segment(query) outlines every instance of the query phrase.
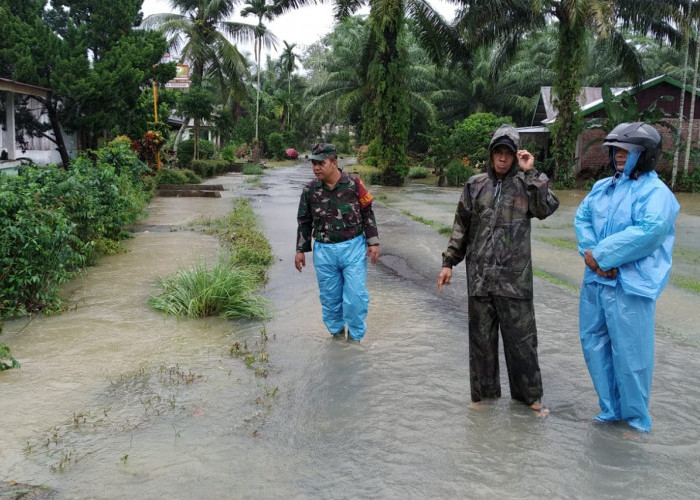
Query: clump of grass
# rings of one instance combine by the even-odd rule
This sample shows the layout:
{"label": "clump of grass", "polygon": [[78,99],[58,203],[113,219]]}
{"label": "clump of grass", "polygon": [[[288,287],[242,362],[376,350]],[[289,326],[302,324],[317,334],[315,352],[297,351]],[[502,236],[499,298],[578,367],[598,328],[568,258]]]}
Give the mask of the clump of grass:
{"label": "clump of grass", "polygon": [[561,286],[573,291],[579,291],[579,288],[561,279],[547,273],[541,270],[533,269],[533,275],[544,279],[556,285]]}
{"label": "clump of grass", "polygon": [[262,175],[263,173],[263,168],[258,165],[254,165],[248,164],[243,167],[242,172],[245,175]]}
{"label": "clump of grass", "polygon": [[258,220],[248,200],[244,199],[236,199],[231,213],[224,218],[204,221],[209,233],[217,235],[225,249],[225,254],[216,265],[210,267],[200,263],[192,269],[182,269],[174,275],[160,280],[158,284],[162,289],[162,293],[149,299],[149,304],[154,308],[170,314],[194,318],[217,315],[230,319],[243,318],[265,319],[270,317],[270,302],[256,292],[260,285],[266,281],[268,270],[274,259],[268,240],[258,229]]}
{"label": "clump of grass", "polygon": [[450,236],[452,231],[451,226],[444,225],[420,216],[415,215],[405,210],[400,211],[415,221],[429,226],[437,230],[440,234]]}
{"label": "clump of grass", "polygon": [[685,289],[695,293],[700,293],[700,281],[683,278],[672,278],[672,283],[677,286]]}
{"label": "clump of grass", "polygon": [[545,237],[540,238],[540,240],[548,244],[559,247],[568,249],[572,249],[577,250],[578,247],[576,242],[569,240],[561,238]]}
{"label": "clump of grass", "polygon": [[182,269],[174,275],[161,280],[158,284],[162,289],[162,294],[149,298],[149,304],[156,309],[177,316],[196,318],[219,315],[229,319],[246,318],[268,318],[270,314],[269,302],[255,292],[260,282],[251,270],[222,263],[218,263],[210,268],[202,264],[196,265],[194,269]]}
{"label": "clump of grass", "polygon": [[452,232],[452,226],[442,225],[441,226],[438,230],[438,233],[445,236],[451,236]]}

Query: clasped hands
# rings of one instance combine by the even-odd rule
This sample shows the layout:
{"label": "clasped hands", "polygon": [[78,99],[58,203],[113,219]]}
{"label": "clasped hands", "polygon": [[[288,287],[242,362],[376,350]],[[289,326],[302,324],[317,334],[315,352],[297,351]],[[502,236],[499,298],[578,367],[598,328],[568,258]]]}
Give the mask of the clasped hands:
{"label": "clasped hands", "polygon": [[599,276],[607,278],[616,279],[618,272],[618,268],[612,268],[606,271],[602,270],[593,256],[592,251],[588,250],[584,250],[584,262],[592,271],[596,272]]}

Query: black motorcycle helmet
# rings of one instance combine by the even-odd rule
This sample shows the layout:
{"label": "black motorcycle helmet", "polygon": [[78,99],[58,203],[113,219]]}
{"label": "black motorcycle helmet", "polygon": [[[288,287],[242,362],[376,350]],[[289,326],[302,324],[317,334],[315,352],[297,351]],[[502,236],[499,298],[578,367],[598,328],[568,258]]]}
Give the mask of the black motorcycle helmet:
{"label": "black motorcycle helmet", "polygon": [[630,123],[622,123],[616,126],[605,138],[603,142],[603,146],[608,146],[610,155],[611,165],[613,160],[613,151],[612,147],[620,146],[624,149],[633,148],[642,148],[642,152],[633,171],[630,176],[636,179],[641,174],[654,170],[657,163],[660,157],[662,140],[658,131],[651,125],[641,122],[634,122]]}

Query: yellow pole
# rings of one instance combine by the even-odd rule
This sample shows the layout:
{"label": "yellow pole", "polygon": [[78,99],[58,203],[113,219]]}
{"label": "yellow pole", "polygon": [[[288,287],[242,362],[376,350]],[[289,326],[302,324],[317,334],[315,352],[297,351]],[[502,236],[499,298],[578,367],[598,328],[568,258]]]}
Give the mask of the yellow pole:
{"label": "yellow pole", "polygon": [[[159,122],[158,121],[158,111],[157,107],[158,95],[158,91],[156,82],[154,79],[153,84],[154,107],[154,113],[155,123]],[[160,152],[158,149],[156,158],[157,162],[157,170],[160,171],[161,169],[161,165]]]}
{"label": "yellow pole", "polygon": [[157,124],[158,120],[158,108],[157,110],[158,93],[156,81],[154,80],[152,84],[153,86],[154,106],[154,112],[155,120],[154,120]]}

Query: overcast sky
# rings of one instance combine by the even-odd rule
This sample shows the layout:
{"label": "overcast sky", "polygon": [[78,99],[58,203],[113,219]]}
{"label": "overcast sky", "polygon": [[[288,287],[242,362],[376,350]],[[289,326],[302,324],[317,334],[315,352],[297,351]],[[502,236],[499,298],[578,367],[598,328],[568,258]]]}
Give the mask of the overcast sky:
{"label": "overcast sky", "polygon": [[[279,39],[279,48],[271,55],[277,58],[284,41],[290,44],[296,44],[295,52],[300,53],[307,46],[317,41],[324,35],[330,32],[333,26],[333,3],[326,3],[321,5],[313,5],[292,11],[271,21],[265,23],[270,31]],[[172,12],[169,0],[143,0],[142,11],[146,18],[149,14]],[[431,4],[436,6],[439,12],[449,20],[453,18],[455,7],[444,0],[431,0]],[[257,19],[253,17],[243,18],[237,16],[237,20],[251,24],[257,23]],[[239,50],[246,51],[252,54],[253,48],[241,46]],[[369,13],[368,9],[362,13]]]}

